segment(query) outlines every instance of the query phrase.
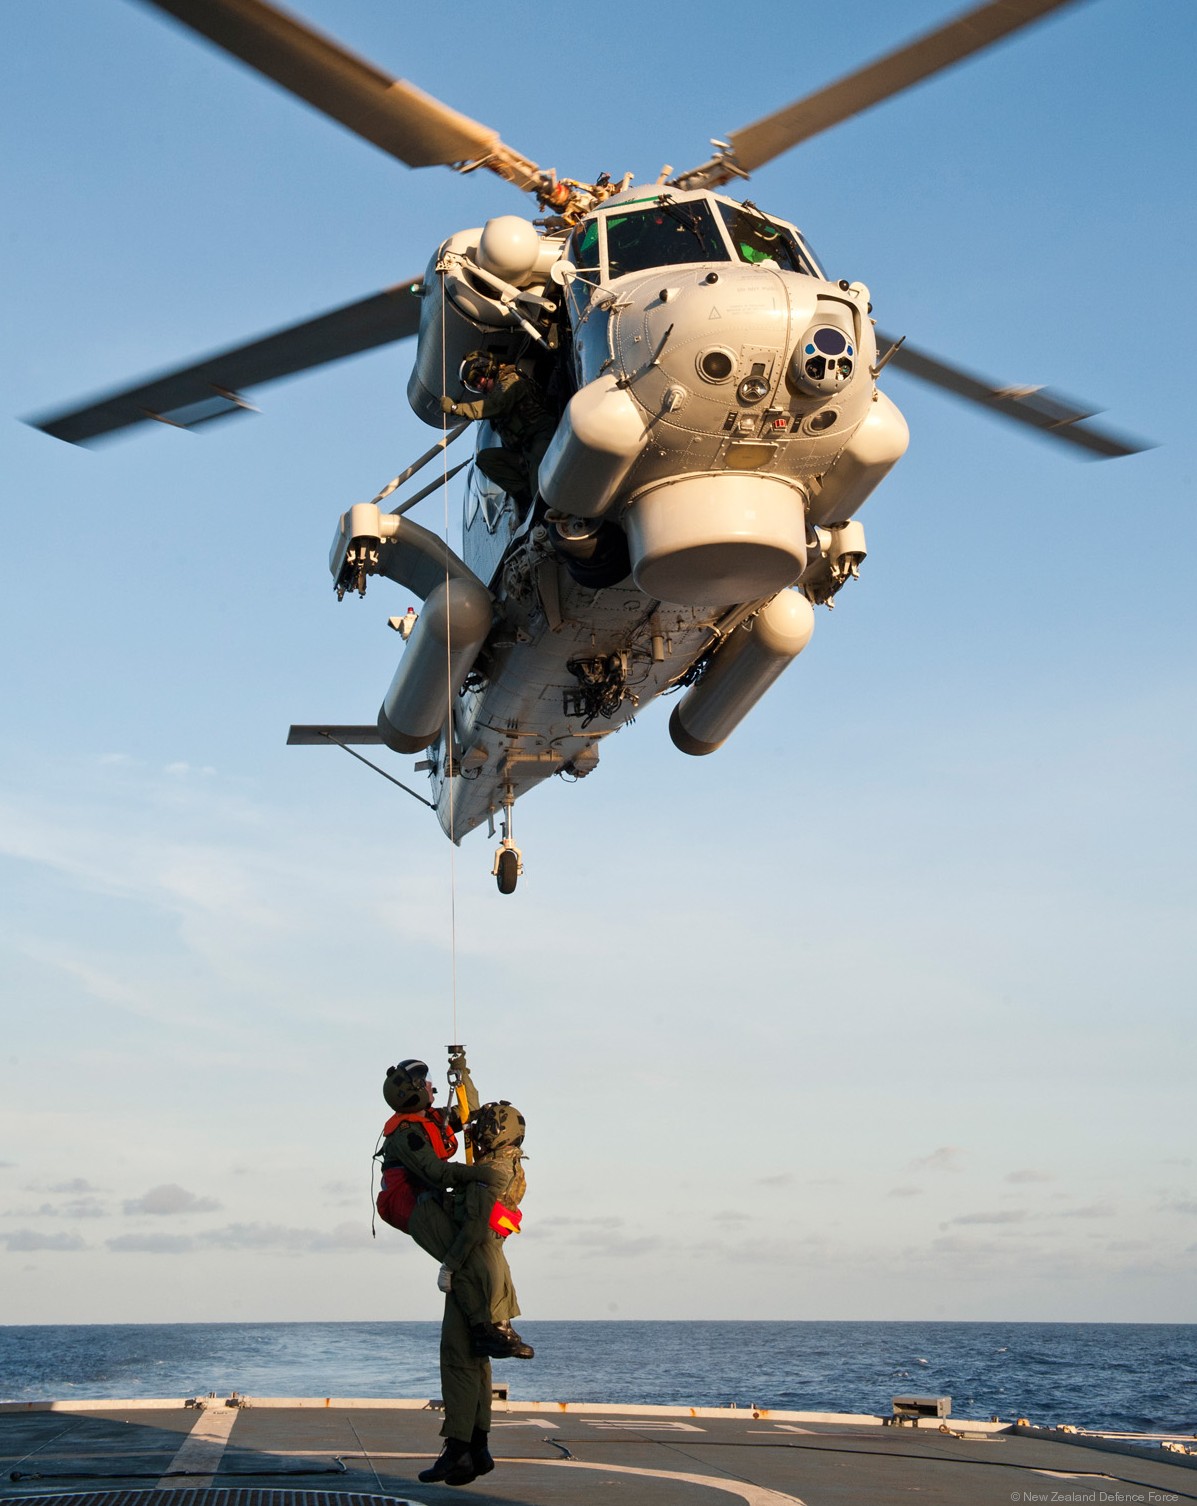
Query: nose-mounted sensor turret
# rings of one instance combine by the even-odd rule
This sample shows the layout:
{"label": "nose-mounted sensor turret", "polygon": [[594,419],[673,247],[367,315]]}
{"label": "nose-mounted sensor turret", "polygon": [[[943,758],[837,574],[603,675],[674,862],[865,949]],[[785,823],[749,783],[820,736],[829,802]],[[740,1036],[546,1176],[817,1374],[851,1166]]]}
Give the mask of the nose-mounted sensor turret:
{"label": "nose-mounted sensor turret", "polygon": [[824,396],[837,392],[851,377],[855,368],[855,345],[851,338],[838,327],[824,324],[809,327],[789,362],[792,382],[803,391]]}

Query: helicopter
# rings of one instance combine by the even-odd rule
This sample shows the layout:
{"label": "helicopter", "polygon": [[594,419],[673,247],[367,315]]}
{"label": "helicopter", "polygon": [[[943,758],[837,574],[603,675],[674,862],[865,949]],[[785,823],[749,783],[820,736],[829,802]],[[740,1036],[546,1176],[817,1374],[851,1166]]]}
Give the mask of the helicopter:
{"label": "helicopter", "polygon": [[[829,277],[797,225],[723,191],[787,149],[1043,16],[1067,0],[992,0],[852,75],[731,134],[699,167],[638,187],[631,178],[561,179],[503,143],[495,132],[366,63],[263,0],[148,0],[407,165],[490,172],[537,199],[537,219],[505,214],[446,237],[421,273],[385,291],[36,424],[51,435],[81,444],[150,420],[190,429],[245,411],[250,387],[405,337],[417,340],[408,402],[442,437],[372,500],[343,512],[335,529],[329,564],[337,595],[364,594],[371,577],[384,576],[424,603],[391,621],[406,643],[375,724],[292,726],[291,744],[378,745],[421,758],[440,825],[454,843],[484,823],[501,830],[492,870],[502,893],[513,892],[524,864],[512,821],[516,799],[551,776],[588,777],[607,738],[659,694],[679,693],[668,728],[675,747],[693,757],[716,752],[811,639],[816,611],[859,575],[868,547],[857,513],[906,450],[907,423],[877,382],[888,364],[1096,457],[1128,456],[1142,446],[1091,423],[1092,412],[1042,390],[992,385],[876,328],[867,285]],[[476,455],[432,483],[466,470],[461,552],[407,516],[429,487],[386,510],[394,495],[475,425]],[[530,444],[496,405],[505,390],[514,406],[549,415]]]}

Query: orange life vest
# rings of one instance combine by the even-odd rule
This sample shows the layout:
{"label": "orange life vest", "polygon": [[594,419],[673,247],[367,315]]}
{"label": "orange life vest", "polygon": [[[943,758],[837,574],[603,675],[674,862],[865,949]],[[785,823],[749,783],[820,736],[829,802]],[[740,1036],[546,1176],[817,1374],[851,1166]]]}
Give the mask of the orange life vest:
{"label": "orange life vest", "polygon": [[[411,1171],[401,1165],[394,1165],[383,1169],[381,1187],[376,1204],[379,1215],[385,1222],[407,1234],[411,1216],[422,1192],[428,1190]],[[455,1154],[458,1141],[444,1110],[428,1109],[420,1111],[393,1114],[383,1127],[383,1137],[388,1137],[401,1125],[407,1123],[417,1126],[425,1132],[431,1147],[438,1159],[448,1160]]]}

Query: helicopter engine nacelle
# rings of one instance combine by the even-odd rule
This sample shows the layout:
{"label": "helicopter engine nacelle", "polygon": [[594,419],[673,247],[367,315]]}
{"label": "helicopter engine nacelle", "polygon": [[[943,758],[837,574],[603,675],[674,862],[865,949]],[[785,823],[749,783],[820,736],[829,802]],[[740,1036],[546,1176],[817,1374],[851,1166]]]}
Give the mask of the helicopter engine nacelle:
{"label": "helicopter engine nacelle", "polygon": [[406,753],[420,751],[432,743],[447,720],[452,705],[490,630],[493,612],[490,596],[479,583],[459,578],[437,585],[429,594],[423,608],[409,634],[403,656],[379,712],[377,725],[382,741],[395,752]]}
{"label": "helicopter engine nacelle", "polygon": [[832,466],[812,488],[810,515],[812,523],[825,526],[836,520],[846,520],[856,512],[906,451],[909,440],[909,430],[903,415],[891,399],[878,390],[865,416]]}
{"label": "helicopter engine nacelle", "polygon": [[551,507],[577,517],[592,518],[600,516],[614,500],[631,468],[648,443],[649,432],[640,409],[624,386],[608,374],[589,383],[573,395],[539,468],[539,490]]}
{"label": "helicopter engine nacelle", "polygon": [[457,232],[444,242],[430,261],[422,279],[423,292],[416,358],[406,391],[412,410],[425,422],[438,427],[444,422],[439,401],[444,394],[461,401],[468,397],[459,379],[460,363],[473,351],[484,348],[506,356],[526,320],[510,295],[547,284],[549,267],[560,257],[560,243],[538,236],[530,222],[515,216],[501,216],[481,227]]}
{"label": "helicopter engine nacelle", "polygon": [[800,590],[784,590],[767,603],[754,619],[737,627],[712,659],[699,681],[673,710],[669,725],[670,737],[679,750],[698,757],[716,751],[789,664],[809,642],[814,628],[814,609]]}

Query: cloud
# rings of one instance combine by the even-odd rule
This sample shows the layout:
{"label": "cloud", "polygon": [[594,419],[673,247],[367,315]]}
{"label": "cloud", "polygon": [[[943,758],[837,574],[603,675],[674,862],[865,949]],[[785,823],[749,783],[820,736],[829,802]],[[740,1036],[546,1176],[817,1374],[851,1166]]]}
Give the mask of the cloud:
{"label": "cloud", "polygon": [[996,1211],[985,1211],[961,1215],[948,1221],[952,1225],[1004,1225],[1024,1222],[1028,1216],[1025,1210],[998,1210]]}
{"label": "cloud", "polygon": [[83,1198],[64,1204],[61,1210],[61,1216],[75,1219],[103,1217],[107,1211],[104,1205],[92,1198]]}
{"label": "cloud", "polygon": [[82,1250],[86,1247],[82,1238],[75,1234],[44,1234],[30,1230],[20,1230],[0,1237],[10,1252],[54,1251],[70,1252]]}
{"label": "cloud", "polygon": [[1025,1184],[1049,1182],[1055,1179],[1052,1174],[1032,1168],[1022,1168],[1009,1173],[1003,1178],[1006,1182],[1014,1184]]}
{"label": "cloud", "polygon": [[924,1190],[918,1186],[902,1185],[890,1189],[886,1196],[894,1198],[907,1198],[922,1195]]}
{"label": "cloud", "polygon": [[608,1236],[591,1236],[587,1243],[586,1255],[590,1258],[605,1256],[632,1258],[661,1251],[666,1247],[666,1242],[658,1236],[623,1237],[616,1232],[610,1232]]}
{"label": "cloud", "polygon": [[794,1174],[790,1172],[783,1172],[756,1178],[757,1185],[780,1187],[791,1185],[794,1180]]}
{"label": "cloud", "polygon": [[138,1253],[171,1254],[189,1253],[196,1248],[196,1242],[193,1236],[185,1235],[153,1234],[132,1234],[112,1238],[106,1242],[109,1249],[116,1253]]}
{"label": "cloud", "polygon": [[357,1244],[364,1248],[369,1244],[369,1224],[340,1224],[330,1233],[317,1229],[291,1229],[285,1224],[239,1224],[227,1224],[221,1229],[207,1229],[198,1238],[206,1245],[214,1245],[221,1250],[290,1250],[296,1253],[306,1250],[345,1250],[352,1247],[346,1242],[345,1229],[358,1229]]}
{"label": "cloud", "polygon": [[34,1192],[81,1195],[98,1193],[102,1190],[96,1187],[83,1178],[75,1178],[67,1181],[51,1184],[39,1183],[29,1184],[22,1190]]}
{"label": "cloud", "polygon": [[[77,1219],[103,1217],[107,1209],[95,1198],[90,1196],[77,1196],[64,1203],[41,1202],[38,1206],[9,1209],[0,1214],[4,1218],[70,1218]],[[48,1190],[54,1192],[82,1192],[91,1190],[88,1183],[79,1178],[74,1182],[59,1184],[46,1189],[35,1184],[23,1189],[27,1191]]]}
{"label": "cloud", "polygon": [[273,1224],[235,1223],[217,1229],[182,1235],[152,1233],[123,1235],[106,1241],[109,1249],[116,1253],[188,1254],[211,1249],[249,1251],[277,1250],[286,1253],[317,1253],[368,1249],[372,1244],[368,1223],[362,1221],[340,1223],[330,1230],[296,1228]]}
{"label": "cloud", "polygon": [[1062,1211],[1057,1216],[1063,1218],[1074,1218],[1085,1219],[1106,1218],[1114,1216],[1116,1211],[1109,1203],[1100,1202]]}
{"label": "cloud", "polygon": [[352,1207],[362,1205],[366,1199],[362,1185],[344,1180],[335,1180],[322,1185],[321,1191],[325,1194],[325,1206],[340,1207]]}
{"label": "cloud", "polygon": [[325,1251],[352,1250],[369,1247],[371,1243],[369,1227],[366,1223],[359,1221],[342,1222],[328,1232],[315,1234],[311,1239],[307,1247],[313,1254]]}
{"label": "cloud", "polygon": [[123,1210],[126,1215],[147,1214],[158,1216],[167,1216],[216,1211],[222,1206],[215,1199],[199,1197],[176,1184],[163,1184],[150,1189],[140,1198],[124,1201]]}
{"label": "cloud", "polygon": [[6,1218],[17,1217],[63,1217],[76,1219],[102,1217],[106,1210],[101,1204],[92,1199],[80,1199],[60,1207],[50,1203],[43,1203],[37,1207],[8,1210],[2,1216]]}
{"label": "cloud", "polygon": [[630,1257],[669,1247],[669,1242],[656,1235],[640,1236],[626,1229],[626,1221],[618,1217],[594,1217],[580,1218],[565,1216],[538,1220],[536,1226],[538,1235],[560,1240],[569,1245],[579,1247],[580,1253],[589,1258],[596,1256],[613,1256]]}
{"label": "cloud", "polygon": [[537,1220],[537,1228],[539,1232],[567,1229],[591,1230],[597,1228],[618,1228],[624,1224],[624,1220],[619,1216],[612,1217],[596,1216],[583,1218],[568,1216],[553,1216]]}
{"label": "cloud", "polygon": [[951,1146],[941,1146],[925,1157],[917,1158],[909,1164],[912,1169],[920,1169],[951,1172],[957,1172],[961,1170],[959,1159],[962,1153],[959,1147]]}
{"label": "cloud", "polygon": [[1179,1199],[1161,1204],[1161,1211],[1167,1211],[1190,1215],[1197,1215],[1197,1200],[1191,1199]]}

